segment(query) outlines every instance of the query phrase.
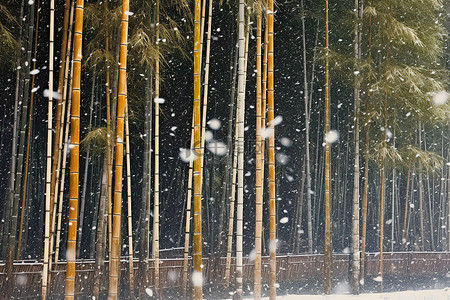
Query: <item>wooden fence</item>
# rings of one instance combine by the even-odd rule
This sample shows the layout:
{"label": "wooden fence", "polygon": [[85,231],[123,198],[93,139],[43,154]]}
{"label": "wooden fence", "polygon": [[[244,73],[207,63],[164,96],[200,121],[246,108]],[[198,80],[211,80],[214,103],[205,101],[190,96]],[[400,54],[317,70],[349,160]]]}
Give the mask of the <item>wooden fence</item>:
{"label": "wooden fence", "polygon": [[[383,254],[384,275],[400,277],[419,276],[425,277],[444,276],[450,271],[450,253],[438,252],[397,252]],[[0,299],[38,299],[41,292],[41,281],[42,263],[27,261],[21,261],[14,264],[13,273],[13,286],[5,283],[5,265],[0,262],[0,283],[2,283]],[[278,283],[289,282],[297,282],[314,279],[321,280],[323,269],[323,255],[319,254],[315,255],[289,255],[277,257],[277,279]],[[160,278],[163,289],[181,289],[183,269],[183,259],[160,259]],[[91,260],[77,261],[76,268],[76,294],[87,297],[92,294],[95,262]],[[225,258],[205,258],[203,262],[204,268],[204,281],[206,285],[220,284],[225,272]],[[65,262],[60,262],[54,266],[51,275],[51,283],[50,294],[51,298],[59,298],[64,294],[65,276]],[[332,274],[334,278],[344,278],[348,276],[350,254],[333,254]],[[378,253],[369,253],[366,257],[366,275],[370,277],[376,277],[378,273],[379,260]],[[243,279],[247,284],[252,282],[254,269],[253,262],[244,257]],[[263,282],[269,282],[269,257],[262,257],[262,270]],[[126,283],[128,263],[124,258],[121,263],[121,271],[123,282],[122,289],[127,290]],[[106,269],[101,279],[101,290],[106,291],[108,280],[108,265],[106,261],[105,265]],[[149,271],[150,283],[153,284],[153,261],[149,260]],[[136,259],[134,266],[137,283],[139,279],[138,263]],[[233,258],[231,271],[234,275],[235,262]]]}

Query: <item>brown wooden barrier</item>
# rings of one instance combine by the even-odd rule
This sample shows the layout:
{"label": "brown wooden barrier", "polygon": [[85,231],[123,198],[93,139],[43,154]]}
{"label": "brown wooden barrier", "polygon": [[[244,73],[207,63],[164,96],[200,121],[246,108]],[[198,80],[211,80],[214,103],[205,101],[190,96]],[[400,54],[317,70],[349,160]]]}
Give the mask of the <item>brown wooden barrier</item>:
{"label": "brown wooden barrier", "polygon": [[[417,276],[444,276],[450,271],[450,253],[436,252],[431,253],[409,252],[398,252],[394,253],[384,253],[384,274],[398,277]],[[41,280],[42,264],[30,261],[21,261],[14,264],[12,281],[14,286],[5,284],[5,275],[4,264],[0,262],[0,289],[1,293],[0,299],[9,299],[13,297],[21,299],[38,299],[41,292]],[[319,254],[312,255],[290,255],[277,257],[277,279],[278,283],[300,281],[308,279],[321,279],[323,269],[323,255]],[[165,289],[176,289],[182,286],[183,259],[178,258],[174,259],[161,259],[160,277]],[[91,260],[77,261],[76,268],[76,295],[92,295],[95,262]],[[205,285],[221,283],[224,275],[226,258],[204,258],[204,279]],[[53,269],[51,273],[51,298],[60,298],[64,294],[65,276],[65,262],[59,262]],[[347,276],[349,271],[349,254],[333,254],[332,277],[339,278]],[[379,257],[377,253],[368,253],[366,257],[366,275],[376,277],[378,273]],[[253,279],[253,262],[244,257],[244,264],[243,277],[245,282],[250,283]],[[262,257],[262,271],[263,281],[268,282],[269,278],[269,257]],[[122,289],[126,291],[126,282],[128,266],[128,262],[124,259],[121,264],[121,273],[123,281]],[[108,263],[106,262],[104,272],[100,281],[102,285],[101,290],[106,291],[108,280]],[[149,260],[149,268],[150,282],[153,286],[153,261]],[[231,274],[235,273],[235,259],[232,260]],[[135,275],[138,270],[137,259],[134,263]],[[139,279],[139,274],[135,279],[135,286]]]}

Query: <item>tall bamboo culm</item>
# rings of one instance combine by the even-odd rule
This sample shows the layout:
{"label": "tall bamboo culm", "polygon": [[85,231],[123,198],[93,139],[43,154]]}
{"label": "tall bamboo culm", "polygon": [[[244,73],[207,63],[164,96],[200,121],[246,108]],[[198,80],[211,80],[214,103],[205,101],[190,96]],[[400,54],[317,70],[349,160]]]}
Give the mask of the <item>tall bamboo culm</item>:
{"label": "tall bamboo culm", "polygon": [[263,180],[262,168],[261,167],[262,161],[261,157],[263,154],[261,139],[261,130],[262,98],[261,83],[262,78],[261,69],[262,59],[261,51],[262,19],[262,9],[261,0],[257,4],[257,18],[256,59],[256,71],[257,69],[256,78],[256,184],[255,182],[256,190],[255,228],[255,250],[256,254],[254,272],[254,299],[260,299],[261,295],[261,252],[262,230],[263,200],[262,190]]}
{"label": "tall bamboo culm", "polygon": [[[159,126],[160,120],[160,110],[159,106],[160,102],[159,100],[160,94],[160,59],[158,50],[155,63],[155,137],[154,135],[155,143],[155,157],[154,155],[155,163],[154,170],[155,174],[154,183],[154,194],[153,227],[153,238],[152,249],[154,261],[154,281],[156,297],[160,299],[161,298],[160,279],[159,240],[160,232],[160,184],[159,163],[160,141],[159,134],[160,130]],[[159,20],[160,16],[159,5],[160,0],[156,0],[155,16],[156,32],[156,47],[159,51],[159,43],[160,29]]]}
{"label": "tall bamboo culm", "polygon": [[[231,259],[233,244],[234,219],[235,211],[236,188],[237,174],[238,147],[238,132],[239,131],[235,130],[234,145],[233,157],[232,172],[232,180],[230,197],[229,212],[229,219],[227,239],[227,248],[226,263],[224,279],[224,286],[228,287],[230,283],[231,263]],[[239,112],[239,108],[237,105],[236,109],[236,113],[235,126],[237,129],[238,116]]]}
{"label": "tall bamboo culm", "polygon": [[[352,221],[352,251],[353,255],[352,262],[352,286],[354,294],[359,294],[360,264],[360,212],[360,161],[360,135],[359,131],[360,127],[359,122],[360,116],[360,79],[359,72],[355,72],[354,79],[354,167],[353,198]],[[360,35],[361,27],[360,17],[362,19],[362,8],[359,0],[355,0],[355,15],[354,38],[354,56],[356,63],[356,70],[360,69],[359,64],[361,57],[361,33]]]}
{"label": "tall bamboo culm", "polygon": [[119,268],[121,248],[120,246],[121,236],[121,216],[122,188],[124,140],[124,124],[125,108],[127,93],[127,81],[126,77],[127,59],[128,27],[129,5],[129,0],[122,0],[122,7],[121,33],[120,44],[120,65],[119,70],[118,93],[117,113],[116,124],[116,147],[114,196],[112,233],[110,265],[109,282],[109,300],[118,300],[119,272]]}
{"label": "tall bamboo culm", "polygon": [[242,255],[243,247],[243,219],[244,177],[244,155],[243,151],[244,147],[244,129],[245,107],[245,5],[244,0],[239,0],[238,22],[238,49],[239,53],[238,64],[238,100],[239,114],[237,114],[237,121],[238,143],[237,147],[238,159],[238,176],[236,222],[236,299],[242,299],[242,285],[243,259]]}
{"label": "tall bamboo culm", "polygon": [[131,168],[130,147],[130,143],[129,120],[128,107],[128,103],[126,103],[125,127],[126,141],[126,158],[127,172],[126,176],[127,180],[127,214],[128,236],[128,246],[129,268],[128,272],[129,278],[129,291],[132,298],[134,294],[134,279],[133,256],[133,242],[132,235],[133,237],[132,220],[132,201]]}
{"label": "tall bamboo culm", "polygon": [[[331,268],[332,260],[331,237],[331,177],[330,154],[330,143],[326,139],[325,144],[324,162],[325,168],[325,222],[324,267],[324,272],[323,276],[324,284],[324,293],[328,295],[331,293]],[[325,136],[330,130],[330,103],[329,96],[330,95],[329,88],[329,39],[328,26],[329,28],[328,19],[328,0],[325,0],[325,77],[325,98],[324,119],[325,125],[324,132]]]}
{"label": "tall bamboo culm", "polygon": [[74,40],[73,67],[72,98],[71,129],[71,139],[72,148],[70,152],[70,183],[69,206],[69,222],[67,248],[67,263],[66,276],[65,297],[67,300],[74,299],[75,283],[75,271],[77,226],[79,191],[79,154],[80,132],[81,72],[82,46],[84,0],[77,0],[75,15]]}
{"label": "tall bamboo culm", "polygon": [[[49,82],[47,128],[47,147],[46,170],[46,178],[45,221],[45,227],[44,258],[42,284],[42,298],[43,300],[47,299],[48,289],[48,274],[49,264],[50,242],[50,217],[51,201],[50,197],[51,191],[51,182],[52,140],[52,125],[53,89],[53,73],[54,51],[54,0],[50,0],[50,24],[49,47]],[[81,52],[81,46],[80,48],[80,54]]]}
{"label": "tall bamboo culm", "polygon": [[269,245],[270,259],[270,277],[269,298],[272,300],[276,299],[276,290],[277,286],[276,281],[276,238],[276,203],[275,180],[275,130],[273,122],[274,120],[274,18],[273,14],[274,8],[274,4],[273,0],[268,0],[267,16],[268,26],[268,84],[267,88],[268,94],[268,121],[271,132],[269,139],[268,152],[269,180],[269,221],[270,241]]}
{"label": "tall bamboo culm", "polygon": [[[193,163],[193,161],[190,157],[189,165],[188,184],[188,188],[186,202],[186,208],[185,231],[184,253],[183,270],[183,295],[186,299],[187,295],[188,280],[189,258],[189,250],[190,232],[191,214],[192,192]],[[194,119],[192,118],[190,150],[194,148],[194,129],[193,125]],[[188,155],[192,155],[191,151]]]}
{"label": "tall bamboo culm", "polygon": [[[56,264],[59,258],[60,242],[62,219],[62,215],[65,181],[65,175],[69,137],[69,128],[71,112],[71,106],[72,96],[71,92],[73,81],[73,72],[70,73],[70,80],[69,77],[69,70],[73,70],[73,62],[69,63],[71,55],[72,32],[75,7],[75,0],[74,0],[69,4],[70,8],[67,32],[68,36],[65,45],[66,49],[65,54],[65,60],[63,80],[63,86],[61,92],[62,102],[65,108],[67,105],[66,114],[66,120],[64,120],[64,113],[61,119],[61,125],[59,147],[60,147],[59,152],[60,157],[58,158],[57,175],[55,189],[55,197],[58,197],[58,209],[56,229],[55,252],[55,256],[54,260]],[[61,181],[59,184],[59,177],[61,177]],[[64,128],[64,123],[66,127]]]}
{"label": "tall bamboo culm", "polygon": [[[194,219],[193,254],[193,263],[194,267],[193,278],[193,298],[196,300],[202,299],[202,289],[203,285],[202,280],[202,223],[201,200],[202,191],[201,172],[201,161],[198,156],[194,162],[194,196],[193,215]],[[201,4],[200,0],[195,0],[194,3],[194,150],[197,156],[201,153],[200,145],[201,141],[200,112],[201,69],[201,54],[200,49],[201,31],[200,24]]]}

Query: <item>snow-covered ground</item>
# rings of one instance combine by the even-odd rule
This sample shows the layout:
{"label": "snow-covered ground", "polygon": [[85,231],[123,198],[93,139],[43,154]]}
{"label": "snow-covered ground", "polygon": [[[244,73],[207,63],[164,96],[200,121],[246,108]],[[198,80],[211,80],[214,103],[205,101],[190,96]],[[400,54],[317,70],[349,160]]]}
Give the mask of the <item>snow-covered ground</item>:
{"label": "snow-covered ground", "polygon": [[[330,295],[294,295],[278,296],[277,299],[290,300],[299,299],[299,300],[303,299],[320,300],[324,299],[337,300],[345,300],[349,299],[354,300],[450,300],[450,289],[443,289],[439,290],[433,290],[411,291],[394,292],[384,293],[363,294],[357,295],[342,294]],[[267,300],[270,298],[266,297],[261,299]]]}

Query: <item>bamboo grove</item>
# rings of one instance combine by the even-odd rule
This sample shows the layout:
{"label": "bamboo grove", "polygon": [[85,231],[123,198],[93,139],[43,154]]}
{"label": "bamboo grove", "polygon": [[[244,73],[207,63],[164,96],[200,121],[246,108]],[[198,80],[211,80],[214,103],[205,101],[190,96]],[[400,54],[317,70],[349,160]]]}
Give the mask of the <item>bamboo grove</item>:
{"label": "bamboo grove", "polygon": [[[38,294],[42,299],[90,297],[116,299],[183,297],[188,298],[246,296],[275,298],[282,288],[277,281],[277,255],[323,255],[323,293],[330,294],[333,288],[332,253],[346,253],[352,258],[348,279],[355,295],[366,289],[366,253],[379,252],[377,288],[384,291],[383,253],[405,251],[450,251],[450,105],[448,89],[450,54],[448,37],[450,4],[447,0],[311,1],[236,0],[232,1],[186,0],[69,0],[57,2],[53,0],[8,0],[0,5],[0,83],[4,95],[0,105],[0,155],[5,163],[0,166],[1,258],[0,290],[15,292],[21,282],[13,267],[24,260],[43,265]],[[163,278],[164,258],[183,258],[182,268],[167,277],[182,282],[176,290],[168,289]],[[93,286],[80,288],[78,264],[95,259]],[[205,260],[223,259],[216,283],[204,282]],[[56,293],[55,278],[61,269],[65,272],[64,295]],[[252,278],[246,278],[248,264],[253,266]]]}

